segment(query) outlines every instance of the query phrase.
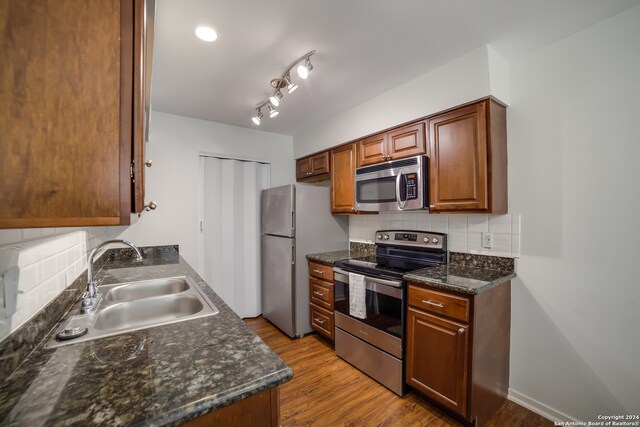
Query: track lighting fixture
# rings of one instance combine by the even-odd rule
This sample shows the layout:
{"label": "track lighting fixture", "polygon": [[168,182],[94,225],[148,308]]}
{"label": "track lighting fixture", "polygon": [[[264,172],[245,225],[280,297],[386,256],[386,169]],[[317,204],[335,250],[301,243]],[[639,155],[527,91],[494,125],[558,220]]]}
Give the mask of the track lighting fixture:
{"label": "track lighting fixture", "polygon": [[301,79],[307,79],[310,72],[313,68],[310,61],[310,57],[315,54],[315,50],[312,50],[295,61],[288,67],[284,71],[281,78],[272,79],[270,83],[275,92],[266,100],[256,106],[256,115],[251,118],[255,125],[260,125],[262,117],[261,108],[267,107],[269,111],[269,118],[275,118],[279,113],[275,107],[278,107],[283,97],[282,89],[286,87],[289,94],[293,93],[299,86],[291,81],[291,70],[298,65],[297,72]]}

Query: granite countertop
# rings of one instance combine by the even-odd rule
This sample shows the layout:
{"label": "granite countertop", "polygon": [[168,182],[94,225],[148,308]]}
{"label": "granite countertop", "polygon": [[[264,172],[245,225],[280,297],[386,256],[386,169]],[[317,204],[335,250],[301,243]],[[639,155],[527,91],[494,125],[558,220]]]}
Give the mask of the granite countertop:
{"label": "granite countertop", "polygon": [[429,267],[414,271],[403,276],[404,280],[426,285],[469,294],[478,294],[499,285],[516,277],[515,273],[456,264],[448,264],[440,266]]}
{"label": "granite countertop", "polygon": [[335,251],[315,254],[307,254],[306,257],[308,260],[321,262],[327,264],[334,265],[336,261],[356,256],[348,250],[343,250],[339,251]]}
{"label": "granite countertop", "polygon": [[[0,386],[0,425],[127,425],[174,426],[289,380],[293,372],[205,283],[198,275],[176,252],[166,251],[139,264],[133,263],[127,254],[107,261],[96,277],[106,284],[165,277],[189,275],[220,311],[215,315],[141,330],[116,336],[50,349],[43,349],[53,329],[27,358]],[[80,306],[77,302],[71,312],[77,312]]]}
{"label": "granite countertop", "polygon": [[[516,277],[514,270],[514,260],[511,258],[450,252],[450,263],[445,265],[425,268],[411,272],[403,276],[403,280],[468,294],[478,294],[499,285]],[[326,263],[333,266],[337,260],[375,254],[375,245],[357,244],[351,243],[351,250],[329,252],[307,255],[307,259]]]}

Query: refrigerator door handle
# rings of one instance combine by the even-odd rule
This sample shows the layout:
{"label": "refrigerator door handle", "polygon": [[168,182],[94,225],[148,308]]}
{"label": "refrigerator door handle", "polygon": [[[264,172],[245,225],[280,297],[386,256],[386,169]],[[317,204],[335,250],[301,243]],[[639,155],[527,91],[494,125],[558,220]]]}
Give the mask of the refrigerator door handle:
{"label": "refrigerator door handle", "polygon": [[295,263],[295,245],[292,245],[291,248],[292,253],[291,260],[291,264],[294,265]]}
{"label": "refrigerator door handle", "polygon": [[291,214],[291,230],[294,231],[295,231],[295,211],[292,211]]}

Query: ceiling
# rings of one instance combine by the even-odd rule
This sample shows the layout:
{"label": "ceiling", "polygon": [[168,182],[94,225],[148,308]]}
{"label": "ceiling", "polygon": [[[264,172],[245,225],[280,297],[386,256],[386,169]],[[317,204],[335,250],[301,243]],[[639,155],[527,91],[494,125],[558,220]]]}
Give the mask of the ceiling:
{"label": "ceiling", "polygon": [[[575,32],[638,4],[639,0],[283,0],[157,0],[155,45],[151,103],[153,110],[250,128],[293,135],[486,44],[506,58],[511,59]],[[295,72],[291,75],[300,86],[297,91],[281,100],[279,117],[270,120],[266,114],[259,128],[251,123],[256,106],[271,95],[270,79],[280,77],[285,68],[298,58],[314,48],[317,52],[312,58],[313,70],[307,80],[300,80]],[[210,25],[218,32],[218,40],[211,44],[195,38],[194,29],[200,25]]]}

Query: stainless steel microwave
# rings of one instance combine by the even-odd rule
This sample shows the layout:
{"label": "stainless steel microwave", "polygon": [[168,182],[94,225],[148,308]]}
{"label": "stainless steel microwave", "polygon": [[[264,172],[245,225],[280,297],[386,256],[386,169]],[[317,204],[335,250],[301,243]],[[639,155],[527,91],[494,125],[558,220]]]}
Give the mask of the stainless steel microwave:
{"label": "stainless steel microwave", "polygon": [[355,172],[355,197],[356,209],[360,211],[395,211],[424,209],[428,208],[428,158],[424,156],[416,156],[408,158],[357,168]]}

